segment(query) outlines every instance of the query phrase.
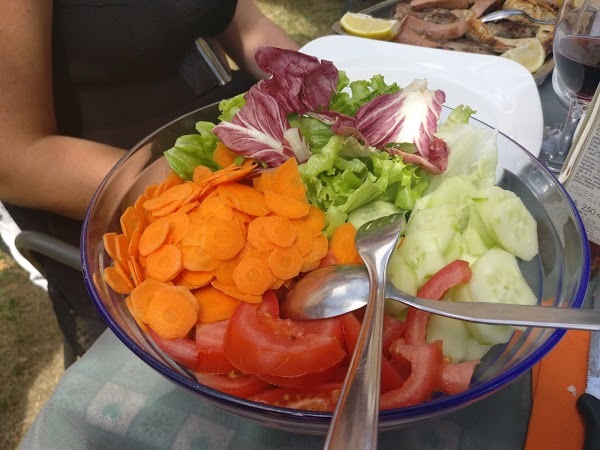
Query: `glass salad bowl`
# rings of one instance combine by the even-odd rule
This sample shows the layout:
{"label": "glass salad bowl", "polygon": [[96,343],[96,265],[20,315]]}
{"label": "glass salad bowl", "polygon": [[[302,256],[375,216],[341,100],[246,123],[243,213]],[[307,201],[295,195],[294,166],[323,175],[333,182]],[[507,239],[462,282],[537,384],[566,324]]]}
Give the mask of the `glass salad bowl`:
{"label": "glass salad bowl", "polygon": [[[109,173],[96,192],[85,219],[81,240],[83,272],[92,300],[112,331],[135,355],[172,382],[197,394],[198,399],[235,415],[267,426],[299,433],[325,434],[332,413],[305,411],[267,405],[232,396],[200,384],[192,373],[173,361],[140,329],[126,307],[123,296],[114,292],[102,279],[103,269],[112,263],[103,246],[103,233],[120,230],[119,219],[124,210],[136,200],[146,187],[165,178],[170,170],[162,152],[172,147],[177,137],[194,132],[196,121],[216,121],[219,114],[218,105],[214,104],[189,113],[156,131],[130,150]],[[538,299],[546,305],[577,308],[582,305],[588,282],[590,266],[589,249],[582,223],[574,205],[558,181],[528,152],[506,136],[498,133],[499,164],[497,171],[497,184],[519,195],[538,223],[539,254],[532,260],[520,262],[523,275]],[[457,395],[441,395],[417,406],[381,411],[380,430],[392,429],[434,418],[481,400],[510,383],[529,369],[549,352],[564,334],[564,330],[532,328],[515,332],[508,343],[494,346],[482,359],[475,372],[469,389]],[[490,128],[472,118],[470,123],[480,127]],[[451,110],[445,107],[442,117]]]}

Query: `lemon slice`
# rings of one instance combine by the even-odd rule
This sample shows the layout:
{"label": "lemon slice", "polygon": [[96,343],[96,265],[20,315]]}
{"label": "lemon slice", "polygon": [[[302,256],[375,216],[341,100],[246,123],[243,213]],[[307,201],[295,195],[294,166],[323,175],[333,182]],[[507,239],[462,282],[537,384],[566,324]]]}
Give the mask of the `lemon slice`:
{"label": "lemon slice", "polygon": [[399,22],[394,19],[385,19],[375,18],[366,14],[346,12],[340,20],[340,24],[344,31],[352,35],[368,38],[382,40],[390,40],[398,34]]}
{"label": "lemon slice", "polygon": [[544,64],[546,56],[545,52],[539,40],[535,39],[525,45],[511,49],[502,54],[501,56],[510,59],[519,63],[529,70],[529,72],[533,73],[540,69],[543,64]]}

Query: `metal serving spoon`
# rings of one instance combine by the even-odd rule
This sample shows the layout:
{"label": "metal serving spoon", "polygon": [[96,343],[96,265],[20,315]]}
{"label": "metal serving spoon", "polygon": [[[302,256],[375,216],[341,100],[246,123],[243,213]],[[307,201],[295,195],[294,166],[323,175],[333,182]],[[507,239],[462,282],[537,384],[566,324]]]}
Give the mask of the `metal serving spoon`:
{"label": "metal serving spoon", "polygon": [[[448,317],[473,322],[517,326],[574,329],[600,331],[600,310],[522,305],[512,304],[477,302],[454,302],[429,300],[415,297],[399,291],[388,279],[386,286],[386,297],[425,311]],[[317,319],[337,316],[358,309],[366,304],[369,293],[369,281],[366,268],[358,265],[331,265],[311,272],[303,278],[293,287],[280,305],[281,316],[292,319]]]}
{"label": "metal serving spoon", "polygon": [[519,9],[504,9],[502,10],[495,11],[486,15],[482,16],[479,20],[485,23],[488,22],[499,20],[512,16],[519,15],[523,15],[527,19],[533,22],[540,24],[548,24],[546,25],[554,24],[556,20],[543,20],[535,18],[528,14],[524,11]]}

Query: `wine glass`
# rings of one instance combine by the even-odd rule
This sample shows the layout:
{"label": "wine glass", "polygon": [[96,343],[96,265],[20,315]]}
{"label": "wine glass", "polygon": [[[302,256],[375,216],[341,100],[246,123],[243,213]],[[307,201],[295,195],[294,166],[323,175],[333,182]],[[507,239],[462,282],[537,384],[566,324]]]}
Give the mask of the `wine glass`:
{"label": "wine glass", "polygon": [[569,96],[569,111],[559,139],[557,145],[553,148],[542,151],[539,157],[553,173],[557,173],[561,171],[570,148],[577,126],[596,90],[600,81],[600,13],[600,0],[584,0],[574,4],[572,0],[565,0],[555,30],[553,50],[556,75]]}

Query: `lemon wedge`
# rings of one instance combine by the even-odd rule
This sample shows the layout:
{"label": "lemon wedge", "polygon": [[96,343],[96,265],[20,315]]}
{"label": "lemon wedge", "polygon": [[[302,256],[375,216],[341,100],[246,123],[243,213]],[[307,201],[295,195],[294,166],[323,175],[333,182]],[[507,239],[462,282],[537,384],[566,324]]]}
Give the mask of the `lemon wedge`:
{"label": "lemon wedge", "polygon": [[376,18],[366,14],[346,12],[340,20],[340,24],[343,30],[352,35],[368,38],[382,40],[390,40],[398,34],[399,22],[394,19],[386,19]]}
{"label": "lemon wedge", "polygon": [[540,69],[545,62],[546,54],[539,40],[535,39],[529,42],[525,45],[511,49],[502,54],[501,56],[510,59],[519,63],[529,70],[529,72],[533,73]]}

